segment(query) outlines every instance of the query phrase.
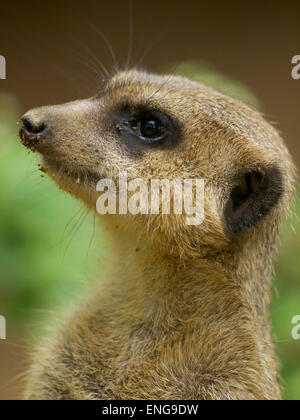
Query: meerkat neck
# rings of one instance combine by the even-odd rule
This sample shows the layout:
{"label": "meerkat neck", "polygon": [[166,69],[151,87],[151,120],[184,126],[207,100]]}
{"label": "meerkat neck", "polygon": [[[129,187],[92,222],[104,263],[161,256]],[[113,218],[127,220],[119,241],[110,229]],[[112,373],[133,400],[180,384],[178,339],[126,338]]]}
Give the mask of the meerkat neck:
{"label": "meerkat neck", "polygon": [[[147,308],[153,301],[153,307],[157,308],[160,303],[168,308],[179,303],[182,308],[182,317],[185,313],[189,313],[185,305],[191,305],[195,315],[201,316],[208,308],[207,302],[204,306],[202,301],[211,302],[213,307],[218,302],[222,305],[229,299],[239,302],[248,308],[249,312],[265,325],[269,310],[272,266],[272,259],[269,248],[262,266],[262,258],[257,258],[256,252],[263,254],[264,250],[255,248],[252,250],[246,247],[241,253],[234,252],[235,257],[225,251],[212,255],[182,255],[167,252],[168,246],[164,247],[165,252],[156,244],[138,235],[134,232],[130,235],[116,228],[110,236],[111,255],[114,260],[109,262],[111,271],[109,278],[113,277],[117,285],[124,294],[124,298],[142,302],[147,301]],[[245,253],[249,262],[245,267],[245,257]],[[194,302],[198,299],[198,305]],[[178,313],[178,307],[174,313]]]}
{"label": "meerkat neck", "polygon": [[123,325],[127,325],[127,334],[124,326],[124,334],[132,335],[131,327],[137,324],[142,331],[143,345],[153,348],[153,343],[161,344],[179,335],[185,334],[190,337],[188,353],[199,354],[199,363],[208,364],[212,352],[205,352],[205,342],[216,347],[216,358],[223,361],[225,367],[229,360],[231,368],[253,382],[253,394],[257,398],[280,398],[277,377],[277,364],[273,349],[268,316],[271,271],[269,262],[265,261],[264,271],[253,263],[251,269],[247,269],[225,254],[218,257],[182,257],[160,254],[154,247],[138,241],[135,234],[130,237],[116,230],[109,241],[114,248],[112,253],[114,260],[109,262],[111,270],[107,278],[109,296],[107,301],[115,301],[111,303],[118,309],[118,318],[122,317]]}

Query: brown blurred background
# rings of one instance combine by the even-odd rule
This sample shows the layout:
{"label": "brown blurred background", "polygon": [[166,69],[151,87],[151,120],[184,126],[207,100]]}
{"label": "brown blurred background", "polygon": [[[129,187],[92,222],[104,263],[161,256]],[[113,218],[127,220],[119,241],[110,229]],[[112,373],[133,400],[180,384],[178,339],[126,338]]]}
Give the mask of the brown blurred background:
{"label": "brown blurred background", "polygon": [[[300,2],[225,2],[160,0],[134,1],[133,63],[137,61],[151,44],[156,43],[144,60],[144,66],[149,69],[158,70],[178,61],[201,59],[213,64],[220,71],[246,83],[258,97],[270,119],[278,124],[298,160],[300,130],[299,120],[300,81],[291,79],[291,57],[300,53]],[[78,96],[76,89],[63,75],[77,79],[80,86],[84,78],[88,84],[95,75],[82,63],[78,62],[75,50],[84,57],[88,57],[86,47],[99,57],[108,68],[111,64],[109,53],[102,39],[91,25],[98,27],[109,39],[120,63],[125,63],[127,55],[129,28],[129,0],[93,1],[51,1],[35,2],[30,0],[19,3],[12,1],[1,4],[0,53],[7,58],[7,82],[1,83],[0,88],[14,93],[20,100],[24,111],[28,108],[42,104],[63,102]]]}
{"label": "brown blurred background", "polygon": [[[290,148],[295,160],[300,164],[300,126],[299,122],[300,92],[300,82],[291,78],[291,58],[300,53],[300,2],[226,2],[158,0],[144,1],[135,0],[134,5],[133,45],[132,64],[136,63],[150,45],[155,44],[144,60],[143,67],[153,71],[159,71],[181,61],[202,60],[211,64],[219,71],[246,84],[256,95],[266,116],[280,129]],[[95,75],[85,64],[91,55],[96,55],[108,69],[113,65],[107,46],[93,25],[103,32],[109,40],[121,65],[125,63],[128,51],[130,4],[129,0],[91,1],[61,1],[42,2],[26,1],[19,3],[12,1],[2,2],[0,10],[0,54],[5,56],[7,61],[7,80],[0,82],[0,92],[6,91],[15,95],[21,104],[21,113],[34,106],[60,103],[74,99],[85,89],[88,96],[97,86]],[[7,380],[21,370],[22,349],[13,340],[0,343],[0,386],[2,398],[15,396],[15,390],[6,387]]]}

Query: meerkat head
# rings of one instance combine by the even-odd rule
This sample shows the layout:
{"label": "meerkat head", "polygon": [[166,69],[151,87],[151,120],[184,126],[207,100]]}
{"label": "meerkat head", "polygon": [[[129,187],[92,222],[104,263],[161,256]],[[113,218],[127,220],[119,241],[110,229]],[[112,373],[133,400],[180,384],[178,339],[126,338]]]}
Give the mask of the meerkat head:
{"label": "meerkat head", "polygon": [[[94,97],[65,104],[34,109],[23,116],[23,126],[20,133],[23,144],[43,156],[43,169],[64,189],[85,202],[91,208],[95,209],[99,194],[96,187],[99,180],[110,179],[116,184],[116,192],[120,191],[120,174],[126,174],[127,182],[134,180],[144,180],[148,186],[152,180],[203,180],[204,190],[204,217],[201,223],[188,224],[184,208],[182,214],[174,214],[171,201],[171,214],[151,214],[151,209],[137,214],[108,215],[104,217],[116,219],[127,229],[139,231],[143,228],[157,237],[172,250],[178,246],[183,250],[212,252],[228,246],[233,242],[260,232],[267,238],[269,229],[273,229],[288,206],[293,185],[293,166],[288,153],[277,132],[259,114],[242,103],[199,83],[177,76],[160,76],[134,70],[117,73],[105,82]],[[195,200],[197,191],[195,185],[190,191]],[[165,200],[161,194],[159,206],[160,211]],[[132,192],[126,196],[129,201],[132,196]]]}

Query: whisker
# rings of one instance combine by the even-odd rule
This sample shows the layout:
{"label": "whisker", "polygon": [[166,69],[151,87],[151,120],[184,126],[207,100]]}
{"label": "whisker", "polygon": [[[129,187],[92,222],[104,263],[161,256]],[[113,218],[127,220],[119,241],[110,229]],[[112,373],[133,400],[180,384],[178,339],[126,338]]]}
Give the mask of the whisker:
{"label": "whisker", "polygon": [[100,78],[104,77],[104,74],[102,70],[97,64],[97,63],[92,60],[91,58],[87,57],[85,57],[77,51],[76,50],[72,50],[73,54],[77,55],[73,58],[90,69],[93,73],[97,75],[98,79],[100,76]]}
{"label": "whisker", "polygon": [[77,92],[80,96],[84,97],[88,95],[89,95],[92,90],[94,91],[95,90],[91,88],[87,82],[87,80],[83,78],[82,74],[79,73],[75,75],[74,71],[72,71],[73,75],[69,74],[65,71],[64,70],[61,74],[66,80],[70,82],[73,87]]}
{"label": "whisker", "polygon": [[88,257],[92,244],[94,240],[95,235],[96,221],[96,213],[94,210],[93,219],[93,226],[92,235],[90,239],[86,255],[86,259],[87,261]]}
{"label": "whisker", "polygon": [[159,93],[172,77],[172,73],[176,71],[178,64],[177,65],[176,64],[172,70],[172,72],[170,70],[170,75],[163,81],[156,91],[153,92],[148,99],[149,101]]}
{"label": "whisker", "polygon": [[22,389],[25,382],[29,372],[29,369],[26,369],[21,372],[20,373],[13,376],[4,384],[0,387],[0,391],[3,391],[8,389],[15,388],[16,384],[17,384],[18,387],[16,391],[19,393],[21,393],[21,387]]}
{"label": "whisker", "polygon": [[119,65],[117,60],[116,55],[111,43],[104,33],[97,28],[94,24],[90,23],[89,24],[89,25],[97,34],[101,36],[101,37],[104,41],[109,51],[115,67],[116,72],[119,68]]}
{"label": "whisker", "polygon": [[138,59],[137,63],[134,65],[137,67],[141,65],[145,59],[146,57],[151,51],[156,44],[157,46],[157,44],[167,32],[169,28],[165,28],[165,30],[160,32],[150,45],[148,46],[143,54],[140,59]]}
{"label": "whisker", "polygon": [[129,33],[128,52],[126,65],[126,69],[129,69],[130,64],[132,56],[133,40],[133,35],[134,23],[133,19],[134,19],[133,0],[130,0],[129,5]]}
{"label": "whisker", "polygon": [[73,239],[80,228],[86,219],[89,213],[86,209],[83,208],[79,217],[76,221],[73,226],[70,230],[69,235],[70,235],[70,239],[65,248],[62,257],[62,259],[63,261],[69,248]]}
{"label": "whisker", "polygon": [[76,210],[76,211],[69,221],[67,223],[62,234],[61,240],[59,241],[57,245],[60,246],[63,244],[64,240],[66,240],[71,233],[72,233],[70,229],[69,233],[68,230],[71,224],[74,220],[83,210],[81,207],[80,209]]}
{"label": "whisker", "polygon": [[94,52],[81,42],[79,41],[77,41],[78,43],[87,53],[94,61],[96,63],[99,65],[106,76],[107,77],[109,77],[109,73],[108,71],[102,62],[97,56]]}
{"label": "whisker", "polygon": [[150,52],[153,48],[155,44],[154,41],[145,51],[141,57],[138,61],[135,66],[138,67],[142,65],[144,60],[145,60],[146,57]]}

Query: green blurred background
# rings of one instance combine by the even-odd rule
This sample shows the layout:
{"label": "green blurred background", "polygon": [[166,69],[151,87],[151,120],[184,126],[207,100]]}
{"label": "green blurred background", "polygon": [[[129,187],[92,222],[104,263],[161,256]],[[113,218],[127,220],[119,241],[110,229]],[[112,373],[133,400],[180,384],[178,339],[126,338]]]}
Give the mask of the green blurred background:
{"label": "green blurred background", "polygon": [[[22,373],[26,365],[27,348],[32,338],[47,335],[59,309],[68,310],[86,291],[86,284],[98,278],[106,252],[105,239],[99,226],[95,226],[93,217],[86,213],[81,205],[61,191],[38,171],[38,157],[24,149],[17,136],[19,127],[16,123],[27,108],[44,104],[64,102],[78,96],[73,87],[59,74],[62,67],[76,87],[87,96],[98,84],[92,77],[93,71],[84,68],[84,61],[94,55],[100,55],[105,65],[110,66],[110,59],[94,30],[86,30],[83,20],[95,24],[108,35],[121,61],[126,57],[127,46],[124,35],[128,29],[128,3],[117,1],[111,3],[88,0],[75,8],[71,2],[45,2],[43,6],[28,1],[15,15],[12,4],[6,4],[1,11],[0,40],[0,53],[8,59],[7,80],[0,82],[0,315],[5,315],[7,322],[7,341],[0,341],[0,399],[18,398],[22,389]],[[297,42],[300,38],[299,25],[299,4],[279,6],[274,1],[271,6],[250,4],[246,12],[239,2],[229,2],[219,6],[193,1],[179,2],[154,0],[150,3],[135,2],[135,20],[134,53],[137,57],[154,41],[153,51],[145,58],[145,67],[155,71],[173,71],[207,83],[260,109],[283,133],[295,160],[299,164],[299,115],[300,83],[290,79],[290,57],[300,53]],[[277,350],[281,361],[286,399],[300,399],[300,340],[296,341],[291,338],[292,318],[300,313],[300,203],[296,201],[296,214],[285,223],[279,256],[276,265],[273,293],[272,319]],[[81,63],[73,64],[72,47],[82,56]],[[77,39],[82,39],[89,48],[78,44]],[[167,21],[168,31],[164,33]]]}

